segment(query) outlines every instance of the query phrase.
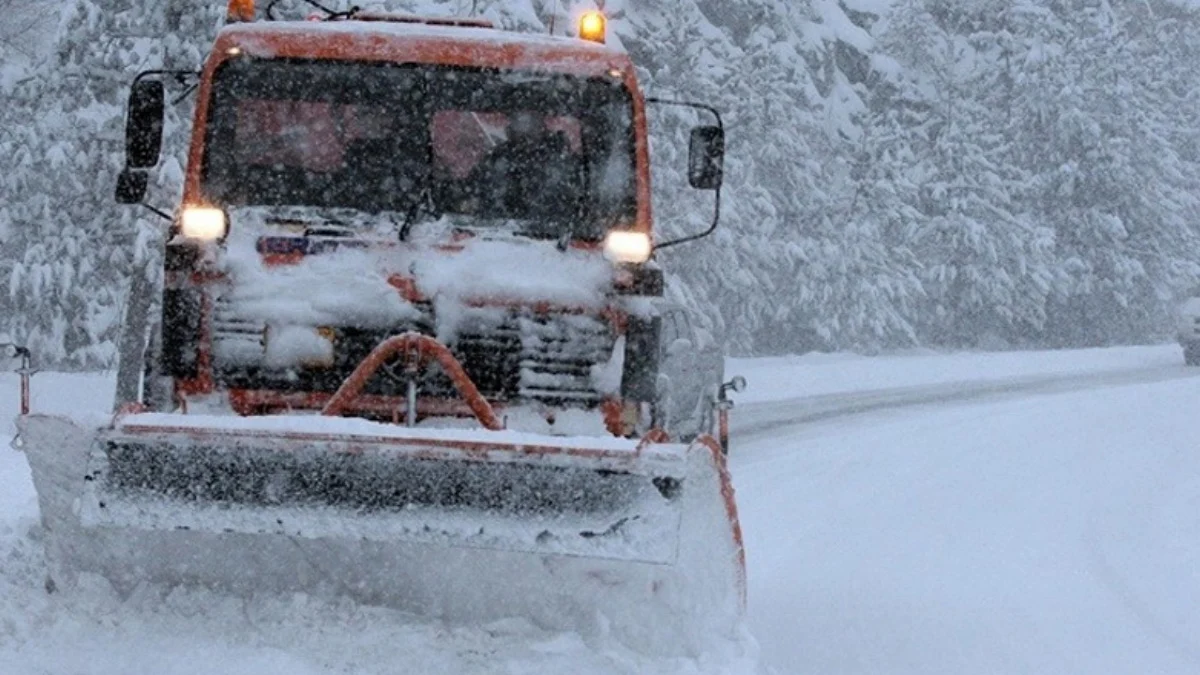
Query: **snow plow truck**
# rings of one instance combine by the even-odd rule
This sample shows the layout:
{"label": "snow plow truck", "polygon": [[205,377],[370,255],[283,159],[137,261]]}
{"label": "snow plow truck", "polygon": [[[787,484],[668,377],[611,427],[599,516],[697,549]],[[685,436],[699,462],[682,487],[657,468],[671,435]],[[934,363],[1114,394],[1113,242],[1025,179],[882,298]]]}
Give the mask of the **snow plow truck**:
{"label": "snow plow truck", "polygon": [[[134,79],[126,119],[126,165],[117,182],[117,201],[158,211],[168,221],[160,296],[145,335],[130,394],[103,421],[23,413],[19,432],[38,492],[53,587],[71,588],[82,574],[100,574],[121,590],[144,582],[213,588],[235,593],[325,593],[453,621],[479,622],[518,615],[555,628],[610,631],[637,649],[693,653],[714,636],[735,630],[745,601],[744,553],[727,466],[729,394],[745,385],[741,377],[725,382],[719,345],[663,299],[663,275],[655,251],[696,237],[656,244],[652,226],[647,105],[686,105],[708,116],[707,106],[644,97],[628,54],[607,44],[603,14],[583,13],[568,37],[506,32],[479,18],[423,18],[349,9],[289,21],[243,0],[235,0],[201,72],[147,71]],[[149,177],[161,162],[167,88],[180,82],[197,96],[180,204],[169,214],[145,202]],[[690,131],[687,175],[692,187],[715,192],[718,214],[725,139],[719,116]]]}

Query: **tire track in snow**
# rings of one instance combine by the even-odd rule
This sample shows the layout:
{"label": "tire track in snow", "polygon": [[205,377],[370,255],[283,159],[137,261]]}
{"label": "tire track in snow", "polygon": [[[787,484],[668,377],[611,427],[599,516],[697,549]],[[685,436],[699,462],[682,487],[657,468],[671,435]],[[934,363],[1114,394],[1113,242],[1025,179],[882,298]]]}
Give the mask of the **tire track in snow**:
{"label": "tire track in snow", "polygon": [[[1141,460],[1140,472],[1129,472],[1128,477],[1139,489],[1124,490],[1123,494],[1142,496],[1136,502],[1122,501],[1108,503],[1109,495],[1101,495],[1103,509],[1092,508],[1082,539],[1092,573],[1100,583],[1147,631],[1156,636],[1180,658],[1190,663],[1196,672],[1200,672],[1200,643],[1185,625],[1179,625],[1180,616],[1172,618],[1155,609],[1164,603],[1152,601],[1153,592],[1196,596],[1199,589],[1194,574],[1186,573],[1193,567],[1187,560],[1173,560],[1175,573],[1161,569],[1163,555],[1178,555],[1177,541],[1195,541],[1194,505],[1200,496],[1200,481],[1186,466],[1176,466],[1170,457],[1151,455]],[[1104,532],[1112,529],[1114,521],[1123,526],[1123,539],[1139,542],[1127,548],[1126,560],[1118,560],[1106,550]],[[1193,579],[1193,584],[1164,589],[1154,579]],[[1153,565],[1154,557],[1159,557],[1159,569],[1144,569],[1148,563]],[[1138,555],[1157,548],[1155,556]],[[1187,524],[1191,524],[1192,532],[1185,530]]]}
{"label": "tire track in snow", "polygon": [[1049,395],[1101,388],[1126,386],[1200,377],[1200,369],[1181,366],[1154,367],[1069,375],[1032,376],[1002,380],[968,381],[831,394],[741,405],[735,408],[732,415],[733,453],[741,442],[772,434],[789,427],[871,413],[916,407],[961,404],[1005,400],[1030,396]]}
{"label": "tire track in snow", "polygon": [[1158,637],[1176,656],[1193,664],[1200,670],[1200,645],[1176,629],[1171,626],[1170,622],[1160,618],[1152,607],[1133,587],[1125,575],[1119,571],[1102,549],[1099,538],[1095,533],[1097,527],[1094,522],[1090,524],[1091,529],[1082,540],[1089,556],[1092,572],[1098,580],[1136,620],[1152,634]]}

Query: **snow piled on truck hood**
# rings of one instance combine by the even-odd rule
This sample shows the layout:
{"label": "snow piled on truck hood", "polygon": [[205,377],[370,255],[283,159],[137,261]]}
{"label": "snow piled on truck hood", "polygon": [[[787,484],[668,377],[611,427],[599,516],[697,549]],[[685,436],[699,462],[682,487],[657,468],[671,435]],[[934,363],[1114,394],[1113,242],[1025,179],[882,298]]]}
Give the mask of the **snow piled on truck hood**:
{"label": "snow piled on truck hood", "polygon": [[468,300],[479,298],[516,303],[548,302],[559,305],[599,308],[604,302],[604,288],[612,284],[612,266],[599,254],[577,250],[561,250],[552,242],[528,240],[496,240],[478,239],[465,242],[461,251],[443,252],[432,249],[415,252],[413,271],[419,288],[429,297],[444,297]]}
{"label": "snow piled on truck hood", "polygon": [[267,266],[255,246],[261,236],[294,237],[276,227],[253,226],[241,228],[228,241],[223,265],[233,284],[223,297],[236,305],[239,317],[275,324],[392,327],[417,319],[420,313],[389,280],[397,277],[412,279],[420,293],[436,303],[447,321],[457,322],[463,306],[473,304],[552,305],[591,309],[602,309],[612,283],[613,267],[597,252],[558,247],[555,242],[509,237],[475,237],[449,244],[445,239],[402,242],[368,233],[360,237],[309,238],[329,244],[332,250],[308,255],[295,264]]}
{"label": "snow piled on truck hood", "polygon": [[237,306],[239,316],[268,323],[311,325],[352,325],[366,328],[391,326],[419,317],[419,311],[403,299],[388,281],[389,271],[378,256],[366,251],[345,249],[330,254],[309,256],[294,265],[270,267],[264,265],[253,244],[230,244],[227,269],[233,280],[232,287],[223,297]]}

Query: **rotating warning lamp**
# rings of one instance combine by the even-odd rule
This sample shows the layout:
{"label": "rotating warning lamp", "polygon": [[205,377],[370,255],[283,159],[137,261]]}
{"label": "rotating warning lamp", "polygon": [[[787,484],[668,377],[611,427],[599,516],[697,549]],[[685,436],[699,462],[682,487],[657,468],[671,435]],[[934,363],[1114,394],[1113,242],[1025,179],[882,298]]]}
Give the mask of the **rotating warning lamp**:
{"label": "rotating warning lamp", "polygon": [[254,0],[229,0],[227,8],[226,20],[229,22],[250,22],[255,20],[255,4]]}
{"label": "rotating warning lamp", "polygon": [[589,11],[582,14],[578,22],[578,35],[581,39],[602,44],[606,43],[607,20],[604,14],[598,11]]}

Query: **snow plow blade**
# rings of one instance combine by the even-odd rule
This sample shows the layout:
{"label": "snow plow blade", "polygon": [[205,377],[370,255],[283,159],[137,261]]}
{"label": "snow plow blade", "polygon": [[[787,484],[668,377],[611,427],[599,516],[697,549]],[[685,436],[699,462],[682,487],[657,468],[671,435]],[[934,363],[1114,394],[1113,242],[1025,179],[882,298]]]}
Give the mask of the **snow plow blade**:
{"label": "snow plow blade", "polygon": [[521,615],[545,627],[612,631],[628,644],[645,651],[696,652],[715,634],[733,631],[744,601],[744,562],[731,487],[718,446],[709,438],[687,445],[604,438],[561,438],[509,432],[394,427],[355,419],[291,416],[244,418],[134,413],[97,429],[62,417],[30,416],[20,422],[47,532],[47,550],[55,583],[70,586],[79,573],[98,573],[124,589],[142,582],[213,587],[237,593],[292,592],[339,596],[457,622],[479,622]]}

